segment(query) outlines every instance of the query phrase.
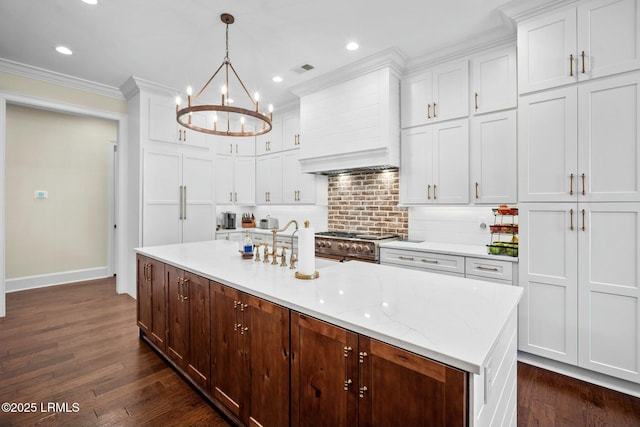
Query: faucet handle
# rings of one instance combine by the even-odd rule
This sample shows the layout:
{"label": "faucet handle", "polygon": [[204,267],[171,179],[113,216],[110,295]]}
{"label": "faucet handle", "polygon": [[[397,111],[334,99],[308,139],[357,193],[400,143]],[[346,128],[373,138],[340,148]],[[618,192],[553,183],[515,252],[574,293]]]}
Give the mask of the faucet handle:
{"label": "faucet handle", "polygon": [[272,249],[272,254],[271,252],[272,257],[272,261],[271,263],[272,265],[276,265],[278,264],[277,257],[278,259],[277,247],[275,244]]}
{"label": "faucet handle", "polygon": [[258,244],[254,245],[254,252],[256,253],[255,257],[255,261],[257,262],[261,261],[260,254],[259,250],[261,246],[261,244]]}
{"label": "faucet handle", "polygon": [[286,248],[284,247],[282,247],[281,262],[280,267],[287,267],[286,258]]}
{"label": "faucet handle", "polygon": [[269,263],[269,253],[268,246],[266,243],[264,246],[264,250],[263,254],[264,258],[263,263]]}
{"label": "faucet handle", "polygon": [[295,269],[295,264],[297,260],[297,255],[292,251],[290,258],[290,269]]}

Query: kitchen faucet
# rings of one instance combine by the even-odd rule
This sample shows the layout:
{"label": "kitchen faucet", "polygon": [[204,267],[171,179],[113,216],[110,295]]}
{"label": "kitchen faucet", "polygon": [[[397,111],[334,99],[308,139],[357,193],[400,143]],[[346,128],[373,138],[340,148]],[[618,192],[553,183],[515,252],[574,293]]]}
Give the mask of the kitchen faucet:
{"label": "kitchen faucet", "polygon": [[[291,239],[291,246],[290,267],[291,269],[295,268],[294,265],[296,258],[294,258],[293,243],[293,235],[300,229],[296,220],[290,220],[284,227],[280,229],[276,228],[272,229],[273,237],[273,241],[272,252],[273,260],[272,264],[277,264],[276,258],[277,256],[277,240],[276,236],[277,232],[286,231],[291,224],[295,224],[295,230],[292,234]],[[283,247],[282,257],[283,257],[281,266],[286,266],[285,257],[285,252]]]}

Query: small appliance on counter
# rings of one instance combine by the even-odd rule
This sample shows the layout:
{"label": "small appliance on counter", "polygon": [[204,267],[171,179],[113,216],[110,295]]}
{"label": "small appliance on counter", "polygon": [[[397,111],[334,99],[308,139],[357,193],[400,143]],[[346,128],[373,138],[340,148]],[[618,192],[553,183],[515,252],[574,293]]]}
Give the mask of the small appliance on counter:
{"label": "small appliance on counter", "polygon": [[222,229],[235,229],[236,227],[236,214],[233,212],[223,212],[222,215],[221,224],[220,224]]}
{"label": "small appliance on counter", "polygon": [[279,228],[279,223],[278,219],[274,218],[271,218],[268,214],[267,217],[260,220],[259,227],[259,228],[264,229],[270,229]]}

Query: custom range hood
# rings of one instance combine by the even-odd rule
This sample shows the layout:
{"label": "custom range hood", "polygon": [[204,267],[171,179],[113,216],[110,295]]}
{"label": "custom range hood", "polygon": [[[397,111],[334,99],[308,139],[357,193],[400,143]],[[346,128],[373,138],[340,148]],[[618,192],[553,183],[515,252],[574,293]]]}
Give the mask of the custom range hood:
{"label": "custom range hood", "polygon": [[300,117],[301,145],[299,157],[301,172],[331,175],[353,170],[380,170],[399,167],[400,157],[400,71],[404,63],[404,58],[396,49],[391,49],[292,89],[300,98]]}

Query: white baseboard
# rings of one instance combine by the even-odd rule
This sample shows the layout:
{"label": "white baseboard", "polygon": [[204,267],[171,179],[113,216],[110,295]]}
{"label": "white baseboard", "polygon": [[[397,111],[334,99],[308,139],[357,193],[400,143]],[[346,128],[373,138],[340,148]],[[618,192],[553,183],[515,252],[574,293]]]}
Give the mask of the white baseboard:
{"label": "white baseboard", "polygon": [[636,397],[640,397],[640,384],[638,384],[603,374],[549,359],[528,353],[518,351],[518,361],[545,369],[564,375],[607,388]]}
{"label": "white baseboard", "polygon": [[30,276],[11,279],[5,279],[6,293],[51,286],[74,282],[108,277],[108,266],[94,268],[62,272],[34,276]]}

